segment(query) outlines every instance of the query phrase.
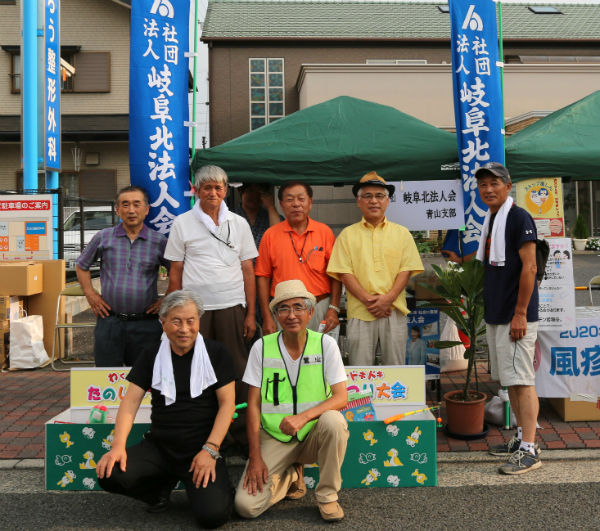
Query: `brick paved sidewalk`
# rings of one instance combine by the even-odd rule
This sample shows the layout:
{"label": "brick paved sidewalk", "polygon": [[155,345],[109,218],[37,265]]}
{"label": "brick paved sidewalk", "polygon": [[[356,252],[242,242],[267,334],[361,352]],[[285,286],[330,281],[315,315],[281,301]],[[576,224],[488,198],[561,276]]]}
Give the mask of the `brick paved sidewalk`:
{"label": "brick paved sidewalk", "polygon": [[[600,448],[600,422],[564,422],[546,398],[541,398],[538,422],[542,429],[537,430],[536,440],[542,449],[554,449]],[[466,441],[459,440],[448,437],[442,429],[438,429],[437,450],[445,452],[487,451],[489,447],[507,442],[516,433],[516,429],[506,430],[496,426],[492,426],[486,437],[478,440]],[[487,371],[487,362],[479,362],[478,371],[480,386],[480,391],[486,393],[489,400],[496,395],[501,387],[498,382],[492,381],[490,375]],[[454,390],[462,390],[465,382],[465,371],[441,374],[442,400],[444,393]],[[428,381],[427,389],[428,403],[435,404],[437,400],[437,393],[431,390],[431,385]],[[446,416],[445,403],[442,401],[441,415],[444,425],[446,422]],[[474,384],[472,379],[472,389]]]}
{"label": "brick paved sidewalk", "polygon": [[[0,459],[44,458],[44,423],[69,407],[69,372],[56,373],[48,367],[37,371],[4,372],[0,374]],[[600,448],[600,422],[563,422],[546,399],[541,399],[539,423],[543,430],[538,430],[537,441],[543,449],[553,449]],[[447,437],[441,429],[438,430],[438,451],[451,452],[484,451],[492,445],[500,444],[510,439],[515,431],[492,427],[486,438],[473,441],[461,441]],[[479,368],[480,390],[488,394],[488,400],[498,392],[499,385],[491,380],[487,371],[487,363],[482,363]],[[464,372],[444,374],[441,381],[443,394],[454,389],[461,389],[464,384]],[[428,397],[430,404],[435,403],[436,393],[432,392],[428,383]],[[445,407],[442,407],[440,417],[446,422]]]}

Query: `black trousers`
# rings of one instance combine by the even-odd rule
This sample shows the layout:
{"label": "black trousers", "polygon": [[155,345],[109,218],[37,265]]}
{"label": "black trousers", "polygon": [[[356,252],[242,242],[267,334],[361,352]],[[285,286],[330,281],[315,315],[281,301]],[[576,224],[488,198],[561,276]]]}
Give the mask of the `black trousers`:
{"label": "black trousers", "polygon": [[98,318],[94,334],[94,355],[96,367],[131,367],[146,346],[159,342],[163,331],[158,317],[136,321],[124,321],[113,315],[109,315],[104,318]]}
{"label": "black trousers", "polygon": [[191,459],[186,461],[172,461],[152,440],[146,439],[140,443],[127,449],[126,472],[122,472],[118,463],[114,465],[110,478],[98,479],[99,484],[105,491],[130,497],[151,504],[157,504],[159,493],[178,480],[184,483],[191,506],[199,525],[205,528],[214,529],[224,525],[230,518],[233,507],[233,493],[224,459],[217,459],[215,483],[210,480],[206,488],[197,488],[193,483],[193,473],[189,472],[191,465]]}

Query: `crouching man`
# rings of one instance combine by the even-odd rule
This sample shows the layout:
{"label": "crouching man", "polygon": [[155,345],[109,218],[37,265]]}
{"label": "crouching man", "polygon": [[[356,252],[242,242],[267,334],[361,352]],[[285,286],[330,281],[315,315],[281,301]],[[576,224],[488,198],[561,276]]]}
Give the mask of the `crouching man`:
{"label": "crouching man", "polygon": [[[235,409],[235,369],[229,352],[223,344],[203,337],[199,334],[200,318],[204,312],[201,297],[194,292],[174,291],[164,298],[160,311],[160,317],[166,337],[162,342],[144,350],[127,376],[130,384],[118,412],[112,449],[102,457],[97,466],[99,485],[106,491],[124,495],[148,503],[148,512],[160,512],[169,508],[171,492],[180,480],[184,484],[193,511],[199,524],[206,528],[216,528],[226,523],[232,511],[233,499],[227,468],[219,453],[219,448],[229,428]],[[142,442],[126,449],[126,442],[142,399],[149,388],[151,392],[152,417],[150,431]]]}
{"label": "crouching man", "polygon": [[319,462],[320,480],[314,491],[322,518],[327,521],[342,520],[344,513],[337,501],[341,483],[340,471],[345,454],[348,437],[347,424],[339,410],[347,405],[346,375],[338,345],[332,337],[306,329],[313,314],[316,300],[300,280],[290,280],[277,284],[274,298],[269,307],[283,331],[266,336],[252,347],[243,380],[250,386],[248,404],[247,425],[250,455],[235,497],[235,507],[238,514],[246,518],[255,518],[282,499],[299,499],[306,494],[303,465]]}

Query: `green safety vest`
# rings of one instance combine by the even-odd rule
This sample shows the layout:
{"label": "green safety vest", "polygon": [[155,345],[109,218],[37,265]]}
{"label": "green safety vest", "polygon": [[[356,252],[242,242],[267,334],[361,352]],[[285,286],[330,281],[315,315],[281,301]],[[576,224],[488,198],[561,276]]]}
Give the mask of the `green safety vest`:
{"label": "green safety vest", "polygon": [[[263,429],[273,437],[283,442],[289,442],[293,438],[281,432],[279,427],[283,419],[288,416],[299,414],[318,405],[327,399],[331,393],[330,389],[325,380],[322,342],[323,334],[308,330],[308,335],[305,347],[300,360],[297,382],[295,386],[291,385],[288,371],[280,350],[278,339],[282,332],[271,334],[263,338],[263,367],[261,389],[261,422]],[[299,441],[303,441],[318,421],[314,420],[307,423],[296,435]]]}

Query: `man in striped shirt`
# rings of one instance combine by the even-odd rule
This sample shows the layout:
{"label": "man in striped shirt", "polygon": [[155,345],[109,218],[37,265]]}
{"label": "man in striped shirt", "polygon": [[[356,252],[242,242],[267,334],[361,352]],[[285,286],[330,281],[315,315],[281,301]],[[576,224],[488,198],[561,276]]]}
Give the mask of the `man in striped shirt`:
{"label": "man in striped shirt", "polygon": [[[145,226],[144,220],[149,211],[148,197],[144,188],[129,186],[120,191],[116,200],[116,212],[122,221],[119,225],[105,229],[97,233],[76,261],[77,276],[88,302],[98,319],[95,332],[94,356],[97,367],[131,366],[146,346],[158,342],[162,333],[162,327],[158,319],[158,312],[161,302],[158,298],[157,284],[158,270],[161,265],[170,268],[170,262],[163,257],[168,238]],[[98,259],[102,260],[100,273],[102,296],[94,291],[89,270],[92,264]]]}

